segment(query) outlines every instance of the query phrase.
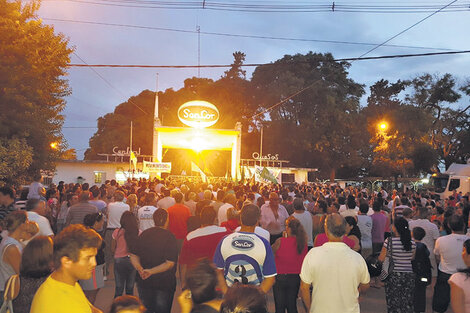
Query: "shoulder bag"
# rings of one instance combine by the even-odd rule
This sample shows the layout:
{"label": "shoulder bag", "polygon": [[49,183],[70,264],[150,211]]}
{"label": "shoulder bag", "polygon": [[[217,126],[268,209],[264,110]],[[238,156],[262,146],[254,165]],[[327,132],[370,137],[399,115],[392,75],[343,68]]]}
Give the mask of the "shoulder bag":
{"label": "shoulder bag", "polygon": [[19,289],[20,280],[18,275],[13,275],[8,279],[4,292],[4,301],[0,309],[0,313],[14,313],[13,310],[13,303],[12,301],[16,298],[17,294],[16,293],[16,289]]}
{"label": "shoulder bag", "polygon": [[388,240],[387,249],[387,254],[385,259],[382,265],[382,270],[380,276],[381,281],[385,281],[393,271],[394,265],[392,254],[393,254],[393,238],[389,236]]}

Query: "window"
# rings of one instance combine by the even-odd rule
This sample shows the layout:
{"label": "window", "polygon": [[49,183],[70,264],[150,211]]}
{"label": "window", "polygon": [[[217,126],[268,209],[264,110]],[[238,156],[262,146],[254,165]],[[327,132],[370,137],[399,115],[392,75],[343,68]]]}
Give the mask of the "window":
{"label": "window", "polygon": [[106,180],[106,172],[99,171],[95,171],[94,174],[94,183],[97,184],[101,184],[105,182]]}
{"label": "window", "polygon": [[282,173],[282,181],[283,185],[285,183],[294,183],[295,181],[295,174],[291,173],[293,174],[287,173]]}
{"label": "window", "polygon": [[451,179],[449,185],[449,191],[452,191],[458,189],[460,186],[460,179]]}

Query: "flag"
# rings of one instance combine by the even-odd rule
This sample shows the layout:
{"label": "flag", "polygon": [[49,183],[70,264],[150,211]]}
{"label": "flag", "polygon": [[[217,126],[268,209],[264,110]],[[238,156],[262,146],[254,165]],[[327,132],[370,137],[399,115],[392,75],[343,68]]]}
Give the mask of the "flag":
{"label": "flag", "polygon": [[271,182],[277,184],[278,184],[278,179],[277,181],[276,177],[268,168],[259,166],[255,166],[255,177],[256,181],[263,182]]}
{"label": "flag", "polygon": [[205,173],[193,162],[191,162],[191,171],[195,172],[199,172],[201,177],[204,182],[207,182],[207,177]]}
{"label": "flag", "polygon": [[137,162],[137,158],[134,153],[135,152],[131,151],[130,158],[131,161],[133,165],[134,169],[135,170],[136,170]]}
{"label": "flag", "polygon": [[278,184],[278,182],[275,176],[265,167],[263,167],[263,170],[261,172],[260,177],[264,179],[273,183]]}

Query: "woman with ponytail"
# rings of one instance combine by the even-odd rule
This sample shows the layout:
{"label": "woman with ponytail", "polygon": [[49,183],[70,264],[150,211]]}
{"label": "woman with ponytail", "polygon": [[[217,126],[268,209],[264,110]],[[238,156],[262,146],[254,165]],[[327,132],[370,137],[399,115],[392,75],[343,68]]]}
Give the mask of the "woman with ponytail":
{"label": "woman with ponytail", "polygon": [[[412,268],[412,261],[414,258],[416,247],[415,243],[412,239],[411,234],[407,220],[401,217],[397,217],[392,226],[392,236],[386,239],[382,248],[379,260],[383,262],[388,254],[390,261],[393,262],[393,269],[389,274],[385,282],[385,290],[388,313],[414,313],[413,299],[415,282],[415,275]],[[391,246],[389,249],[389,243]]]}
{"label": "woman with ponytail", "polygon": [[120,221],[121,228],[115,229],[112,235],[113,240],[111,249],[114,251],[114,260],[115,290],[115,298],[121,296],[125,288],[127,295],[133,295],[136,272],[130,260],[130,252],[134,246],[140,233],[135,215],[130,211],[125,211],[122,215]]}
{"label": "woman with ponytail", "polygon": [[300,221],[291,216],[285,221],[286,225],[286,230],[281,238],[278,238],[272,247],[274,252],[277,271],[276,281],[273,287],[273,292],[274,296],[276,313],[285,313],[286,309],[288,313],[297,313],[296,302],[300,284],[300,272],[303,260],[307,252],[307,235]]}

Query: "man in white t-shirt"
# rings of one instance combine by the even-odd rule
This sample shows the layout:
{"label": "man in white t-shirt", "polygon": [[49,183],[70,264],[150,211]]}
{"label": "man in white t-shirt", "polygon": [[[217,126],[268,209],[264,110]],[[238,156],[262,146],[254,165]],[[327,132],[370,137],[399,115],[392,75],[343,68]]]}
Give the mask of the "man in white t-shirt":
{"label": "man in white t-shirt", "polygon": [[450,302],[450,288],[448,281],[451,275],[455,273],[460,269],[466,268],[462,258],[463,243],[470,238],[464,234],[464,230],[465,224],[462,217],[457,215],[454,215],[449,218],[448,224],[453,233],[449,235],[438,238],[435,245],[434,252],[438,266],[438,274],[434,290],[432,305],[433,311],[442,313],[446,311]]}
{"label": "man in white t-shirt", "polygon": [[357,225],[361,233],[361,254],[365,259],[372,254],[372,229],[373,223],[372,218],[368,215],[369,207],[366,202],[362,202],[359,207],[359,213],[357,217]]}
{"label": "man in white t-shirt", "polygon": [[292,216],[299,220],[303,227],[307,235],[307,244],[309,248],[313,248],[313,221],[311,213],[305,210],[305,207],[301,198],[295,198],[293,202],[294,212]]}
{"label": "man in white t-shirt", "polygon": [[156,207],[158,208],[162,208],[166,210],[170,207],[176,204],[176,202],[174,198],[170,196],[170,191],[171,190],[162,188],[162,192],[164,196],[164,198],[160,199],[157,203]]}
{"label": "man in white t-shirt", "polygon": [[235,207],[236,203],[236,196],[233,194],[227,194],[225,197],[224,201],[225,203],[219,207],[217,217],[218,222],[219,226],[224,222],[227,221],[227,213],[228,209],[233,208]]}
{"label": "man in white t-shirt", "polygon": [[432,276],[435,277],[437,276],[437,266],[436,259],[434,255],[435,242],[439,238],[440,234],[437,225],[429,221],[429,217],[430,213],[427,207],[423,207],[418,208],[419,219],[410,221],[409,226],[411,231],[416,227],[422,227],[425,231],[425,236],[422,241],[428,249],[430,253],[430,259],[432,267]]}
{"label": "man in white t-shirt", "polygon": [[[301,296],[310,313],[342,312],[355,313],[360,313],[358,298],[360,290],[364,290],[368,287],[370,279],[366,263],[362,256],[351,249],[341,241],[346,232],[346,223],[343,217],[335,213],[328,216],[325,222],[325,231],[328,237],[329,241],[321,246],[311,249],[306,256],[303,262],[300,275],[301,281]],[[310,293],[310,287],[313,285],[312,293]]]}
{"label": "man in white t-shirt", "polygon": [[156,203],[156,194],[152,192],[146,194],[144,201],[145,205],[138,210],[138,214],[139,228],[142,232],[147,229],[151,228],[155,226],[154,222],[153,217],[154,212],[157,210]]}
{"label": "man in white t-shirt", "polygon": [[351,195],[349,195],[347,199],[346,205],[343,209],[342,206],[338,211],[343,217],[350,216],[356,217],[358,213],[359,209],[356,204],[355,197]]}
{"label": "man in white t-shirt", "polygon": [[51,228],[49,220],[45,217],[44,217],[47,213],[47,209],[45,201],[37,199],[30,199],[26,202],[26,206],[25,208],[27,212],[28,220],[37,223],[39,228],[37,235],[42,236],[55,236]]}

